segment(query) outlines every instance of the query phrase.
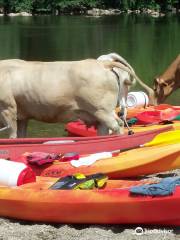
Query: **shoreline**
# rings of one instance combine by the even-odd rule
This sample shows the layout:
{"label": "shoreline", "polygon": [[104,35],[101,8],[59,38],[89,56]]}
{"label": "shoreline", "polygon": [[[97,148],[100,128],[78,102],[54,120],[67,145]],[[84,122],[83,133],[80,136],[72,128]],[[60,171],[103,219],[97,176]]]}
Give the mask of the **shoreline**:
{"label": "shoreline", "polygon": [[135,10],[131,10],[129,9],[126,11],[125,11],[118,9],[106,9],[96,8],[92,8],[92,9],[80,11],[76,12],[76,11],[65,12],[61,12],[57,11],[55,14],[46,12],[33,13],[25,12],[26,11],[20,12],[11,12],[7,14],[1,13],[0,12],[0,17],[9,16],[9,17],[20,16],[26,17],[33,16],[73,16],[71,15],[78,16],[87,16],[92,17],[111,16],[115,16],[123,14],[129,14],[144,15],[148,15],[154,17],[161,17],[165,16],[169,14],[178,14],[180,13],[180,9],[172,9],[172,10],[167,12],[163,12],[151,9],[144,9],[138,10],[140,9]]}

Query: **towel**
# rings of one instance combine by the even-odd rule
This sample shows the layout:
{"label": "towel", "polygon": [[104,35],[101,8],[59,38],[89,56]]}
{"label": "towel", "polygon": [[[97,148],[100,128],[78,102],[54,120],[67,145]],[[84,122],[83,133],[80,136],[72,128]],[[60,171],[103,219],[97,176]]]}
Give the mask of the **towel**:
{"label": "towel", "polygon": [[50,154],[51,153],[39,152],[34,152],[30,153],[25,153],[24,156],[27,162],[31,164],[35,164],[40,166],[44,164],[51,163],[56,160],[60,159],[60,155],[52,153]]}
{"label": "towel", "polygon": [[71,165],[75,167],[85,166],[89,166],[96,162],[98,160],[103,159],[110,158],[112,157],[112,153],[110,152],[101,152],[99,153],[91,154],[91,155],[84,157],[80,157],[79,160],[73,160],[71,161]]}
{"label": "towel", "polygon": [[175,190],[175,187],[179,185],[180,185],[180,177],[169,177],[162,179],[159,183],[151,184],[147,185],[135,186],[130,189],[130,194],[132,195],[136,195],[153,196],[165,196],[172,195]]}

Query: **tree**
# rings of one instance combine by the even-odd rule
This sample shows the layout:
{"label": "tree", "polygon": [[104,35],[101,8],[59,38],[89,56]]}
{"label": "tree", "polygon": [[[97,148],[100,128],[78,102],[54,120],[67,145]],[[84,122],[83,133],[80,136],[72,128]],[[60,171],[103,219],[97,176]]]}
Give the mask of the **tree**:
{"label": "tree", "polygon": [[10,11],[12,0],[0,0],[0,6],[3,10],[3,12],[6,16]]}
{"label": "tree", "polygon": [[82,12],[86,10],[94,7],[105,8],[118,8],[123,10],[134,9],[132,10],[139,9],[146,9],[144,8],[156,9],[160,8],[162,11],[166,11],[170,10],[174,7],[178,9],[180,6],[180,0],[0,0],[0,4],[1,12],[7,14],[10,12],[19,12],[23,11],[30,12],[42,12],[55,13],[57,10],[61,12],[67,11],[65,12]]}
{"label": "tree", "polygon": [[33,6],[33,4],[34,0],[20,0],[22,1],[18,0],[14,0],[12,5],[12,3],[11,2],[11,7],[13,8],[15,12],[24,12],[22,11],[26,12],[30,12],[28,13],[32,12]]}

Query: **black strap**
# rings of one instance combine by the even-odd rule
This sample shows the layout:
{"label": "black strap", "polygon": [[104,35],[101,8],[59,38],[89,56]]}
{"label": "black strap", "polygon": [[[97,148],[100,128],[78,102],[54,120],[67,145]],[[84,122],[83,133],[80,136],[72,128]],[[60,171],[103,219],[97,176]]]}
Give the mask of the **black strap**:
{"label": "black strap", "polygon": [[147,106],[147,102],[145,93],[142,91],[141,92],[144,96],[145,99],[144,108]]}
{"label": "black strap", "polygon": [[119,89],[118,93],[117,106],[120,107],[120,81],[119,76],[115,70],[113,68],[112,71],[116,76],[117,77],[117,81]]}

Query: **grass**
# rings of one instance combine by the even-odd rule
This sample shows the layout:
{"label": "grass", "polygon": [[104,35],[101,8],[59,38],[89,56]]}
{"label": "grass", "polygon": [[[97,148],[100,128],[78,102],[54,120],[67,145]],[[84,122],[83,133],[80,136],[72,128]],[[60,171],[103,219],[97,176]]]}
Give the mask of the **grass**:
{"label": "grass", "polygon": [[[65,126],[65,124],[59,123],[53,124],[40,122],[33,120],[29,121],[27,136],[28,137],[56,137],[67,136],[67,133],[64,128]],[[0,134],[0,138],[8,138],[8,133],[9,132],[5,131],[1,133]]]}

